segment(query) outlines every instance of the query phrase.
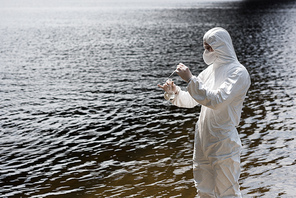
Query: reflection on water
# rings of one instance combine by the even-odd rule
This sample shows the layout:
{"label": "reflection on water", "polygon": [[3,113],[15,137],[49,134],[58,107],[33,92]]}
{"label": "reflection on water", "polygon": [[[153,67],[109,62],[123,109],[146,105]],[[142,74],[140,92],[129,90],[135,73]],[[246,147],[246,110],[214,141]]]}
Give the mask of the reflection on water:
{"label": "reflection on water", "polygon": [[[246,102],[239,129],[243,145],[241,187],[244,197],[292,197],[295,193],[295,167],[296,163],[295,144],[295,68],[296,63],[295,44],[296,18],[295,3],[283,4],[274,4],[270,6],[251,6],[247,3],[205,4],[189,4],[192,8],[165,7],[157,8],[148,8],[102,9],[92,1],[87,1],[91,7],[81,6],[76,1],[76,7],[59,6],[18,8],[14,6],[0,9],[0,61],[1,65],[0,116],[1,129],[0,134],[0,196],[6,197],[194,197],[196,193],[192,182],[192,157],[194,128],[200,107],[189,109],[176,108],[164,101],[161,90],[157,89],[156,84],[165,80],[177,63],[182,62],[192,68],[193,73],[197,74],[204,69],[205,65],[202,60],[202,37],[205,31],[215,26],[221,26],[227,29],[232,36],[238,57],[250,72],[252,83]],[[184,83],[175,76],[175,83],[185,87]]]}

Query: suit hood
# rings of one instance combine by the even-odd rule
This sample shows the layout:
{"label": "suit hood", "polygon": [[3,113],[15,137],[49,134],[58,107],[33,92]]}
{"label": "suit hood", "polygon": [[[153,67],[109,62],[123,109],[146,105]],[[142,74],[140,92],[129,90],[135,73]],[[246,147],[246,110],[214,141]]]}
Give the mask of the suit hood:
{"label": "suit hood", "polygon": [[213,48],[215,55],[217,58],[215,62],[214,63],[214,67],[215,67],[234,62],[238,62],[238,60],[235,51],[233,47],[232,40],[228,32],[224,29],[219,27],[214,27],[216,28],[211,29],[205,33],[204,38],[203,36],[203,41],[207,43]]}

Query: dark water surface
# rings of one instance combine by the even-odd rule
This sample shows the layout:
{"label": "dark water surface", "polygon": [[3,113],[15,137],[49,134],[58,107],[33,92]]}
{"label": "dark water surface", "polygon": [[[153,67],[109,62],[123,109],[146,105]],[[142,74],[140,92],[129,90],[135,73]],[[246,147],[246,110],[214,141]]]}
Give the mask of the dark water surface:
{"label": "dark water surface", "polygon": [[[18,5],[13,1],[2,1],[10,4],[0,8],[0,125],[0,197],[79,197],[83,198],[102,197],[194,197],[196,193],[192,178],[192,162],[194,127],[201,108],[185,109],[174,107],[163,99],[163,92],[155,85],[164,81],[178,63],[182,62],[190,67],[195,75],[205,68],[202,58],[202,36],[209,29],[215,26],[225,27],[232,36],[239,60],[245,65],[251,75],[252,83],[245,105],[239,130],[243,145],[242,162],[241,189],[244,197],[296,197],[296,139],[295,103],[296,81],[295,71],[296,59],[296,3],[290,3],[254,5],[249,3],[224,3],[202,4],[194,3],[151,5],[116,4],[116,0],[111,2],[116,9],[101,5],[99,1],[86,0],[83,5],[77,1],[62,1],[61,6],[56,0],[43,6],[33,1],[29,4]],[[185,84],[175,75],[175,83],[185,88]]]}

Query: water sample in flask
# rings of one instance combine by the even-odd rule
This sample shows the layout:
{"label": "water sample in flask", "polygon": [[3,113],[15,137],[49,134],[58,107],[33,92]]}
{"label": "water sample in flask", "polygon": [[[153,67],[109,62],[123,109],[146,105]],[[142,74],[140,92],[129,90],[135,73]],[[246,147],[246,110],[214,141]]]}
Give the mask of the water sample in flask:
{"label": "water sample in flask", "polygon": [[169,78],[167,81],[168,86],[167,95],[169,99],[169,100],[173,100],[175,97],[175,92],[173,90],[173,83],[172,79]]}

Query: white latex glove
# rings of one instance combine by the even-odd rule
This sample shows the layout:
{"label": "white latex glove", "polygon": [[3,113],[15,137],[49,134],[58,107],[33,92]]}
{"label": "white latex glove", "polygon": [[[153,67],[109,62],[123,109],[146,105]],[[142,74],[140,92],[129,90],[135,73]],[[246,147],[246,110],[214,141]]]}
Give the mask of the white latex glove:
{"label": "white latex glove", "polygon": [[192,74],[188,67],[181,63],[177,66],[176,72],[182,79],[188,83],[191,78],[192,78]]}
{"label": "white latex glove", "polygon": [[175,85],[173,81],[168,81],[170,80],[166,81],[166,83],[162,85],[158,84],[158,87],[162,88],[166,93],[168,93],[170,89],[176,94],[179,94],[177,93],[178,91],[177,86]]}

